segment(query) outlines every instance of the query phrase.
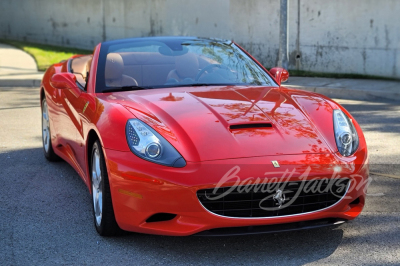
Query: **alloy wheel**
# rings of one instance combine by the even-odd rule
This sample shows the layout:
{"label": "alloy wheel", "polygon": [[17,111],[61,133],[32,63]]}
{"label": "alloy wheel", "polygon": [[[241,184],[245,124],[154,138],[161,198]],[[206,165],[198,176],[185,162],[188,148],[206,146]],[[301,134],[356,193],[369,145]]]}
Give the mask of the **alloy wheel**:
{"label": "alloy wheel", "polygon": [[97,147],[93,150],[92,163],[92,188],[93,202],[95,219],[98,227],[99,225],[100,227],[102,220],[103,198],[102,176],[100,164],[100,153]]}

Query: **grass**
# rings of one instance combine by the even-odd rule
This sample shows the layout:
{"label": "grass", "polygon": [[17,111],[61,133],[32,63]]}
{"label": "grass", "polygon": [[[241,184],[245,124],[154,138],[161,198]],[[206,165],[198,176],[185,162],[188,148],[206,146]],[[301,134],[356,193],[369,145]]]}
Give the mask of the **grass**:
{"label": "grass", "polygon": [[11,45],[25,51],[32,56],[35,60],[37,64],[39,71],[44,71],[51,65],[67,59],[73,55],[78,54],[91,54],[93,51],[80,49],[49,45],[32,43],[19,41],[5,40],[0,40],[0,42]]}

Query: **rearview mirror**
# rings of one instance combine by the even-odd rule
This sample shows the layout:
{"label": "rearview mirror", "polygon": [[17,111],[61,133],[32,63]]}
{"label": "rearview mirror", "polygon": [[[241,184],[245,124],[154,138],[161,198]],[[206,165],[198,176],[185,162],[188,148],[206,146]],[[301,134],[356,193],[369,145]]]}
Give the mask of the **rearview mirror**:
{"label": "rearview mirror", "polygon": [[65,72],[63,73],[58,73],[53,75],[50,80],[51,85],[56,88],[60,89],[71,88],[76,87],[76,77],[74,74]]}
{"label": "rearview mirror", "polygon": [[269,72],[273,75],[275,79],[278,83],[279,87],[280,86],[282,82],[283,83],[287,81],[289,77],[289,73],[286,69],[279,67],[274,67],[276,68],[272,68]]}

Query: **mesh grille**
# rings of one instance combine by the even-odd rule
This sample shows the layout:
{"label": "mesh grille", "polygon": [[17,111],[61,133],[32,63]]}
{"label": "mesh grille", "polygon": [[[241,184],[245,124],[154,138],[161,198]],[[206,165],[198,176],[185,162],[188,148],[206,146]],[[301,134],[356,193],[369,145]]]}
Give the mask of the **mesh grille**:
{"label": "mesh grille", "polygon": [[[321,210],[331,206],[338,202],[346,193],[349,183],[349,179],[341,179],[325,179],[325,182],[321,180],[316,180],[270,184],[270,187],[276,188],[275,190],[267,189],[258,189],[258,191],[254,188],[245,190],[245,187],[225,187],[219,188],[214,194],[214,188],[199,190],[197,193],[197,197],[204,207],[211,212],[220,215],[230,217],[274,217],[299,214]],[[282,190],[285,198],[284,202],[280,208],[278,201],[273,199],[277,192],[278,188]],[[219,199],[212,199],[225,193],[228,193]]]}

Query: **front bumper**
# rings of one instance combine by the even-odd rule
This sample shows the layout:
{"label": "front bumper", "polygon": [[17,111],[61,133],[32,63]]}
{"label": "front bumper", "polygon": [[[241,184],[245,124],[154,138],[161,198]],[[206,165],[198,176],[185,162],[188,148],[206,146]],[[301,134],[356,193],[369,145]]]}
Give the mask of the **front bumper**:
{"label": "front bumper", "polygon": [[[358,216],[362,210],[365,202],[365,191],[368,180],[368,164],[344,163],[335,155],[320,154],[269,156],[263,157],[234,159],[204,162],[188,162],[184,168],[175,168],[158,165],[139,158],[130,152],[124,152],[105,149],[105,152],[115,216],[118,224],[123,230],[153,234],[183,236],[217,228],[259,226],[264,225],[283,224],[324,219],[330,219],[351,220]],[[346,195],[338,203],[331,207],[321,211],[290,216],[259,218],[239,218],[219,216],[205,209],[201,204],[196,195],[197,190],[216,187],[224,176],[225,180],[222,186],[232,186],[240,182],[245,182],[276,178],[276,180],[283,180],[298,181],[302,179],[309,166],[311,170],[305,179],[331,178],[334,171],[336,171],[336,177],[351,177],[351,185]],[[148,218],[159,213],[167,213],[176,215],[171,221],[145,222]],[[240,172],[233,176],[226,175],[235,166],[240,166]],[[271,161],[276,159],[281,163],[281,168],[274,168]],[[365,162],[366,158],[358,158],[358,161]],[[311,161],[315,164],[298,163]]]}

